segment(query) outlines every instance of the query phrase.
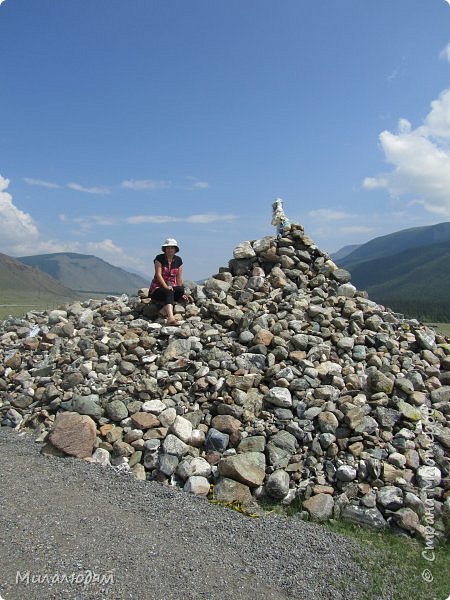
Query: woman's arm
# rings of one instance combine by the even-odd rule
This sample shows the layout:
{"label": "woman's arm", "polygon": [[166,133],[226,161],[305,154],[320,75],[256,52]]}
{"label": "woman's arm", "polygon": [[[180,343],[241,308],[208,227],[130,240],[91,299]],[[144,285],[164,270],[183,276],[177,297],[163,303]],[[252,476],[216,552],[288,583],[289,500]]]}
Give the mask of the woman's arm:
{"label": "woman's arm", "polygon": [[181,286],[183,281],[182,274],[183,268],[184,267],[180,266],[177,272],[176,280],[177,286]]}

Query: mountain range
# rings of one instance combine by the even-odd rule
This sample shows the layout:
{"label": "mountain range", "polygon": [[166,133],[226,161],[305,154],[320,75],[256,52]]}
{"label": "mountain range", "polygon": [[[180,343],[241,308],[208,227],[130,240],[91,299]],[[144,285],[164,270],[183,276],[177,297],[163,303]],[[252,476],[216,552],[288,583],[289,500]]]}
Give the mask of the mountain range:
{"label": "mountain range", "polygon": [[[450,223],[446,222],[431,226],[408,229],[373,239],[365,244],[344,247],[332,256],[336,264],[350,271],[354,285],[359,289],[367,291],[371,299],[408,316],[424,321],[450,322]],[[73,253],[55,253],[15,258],[0,253],[0,304],[17,303],[31,305],[56,304],[93,295],[118,295],[124,293],[134,296],[139,288],[148,286],[149,281],[143,277],[114,266],[95,256]]]}
{"label": "mountain range", "polygon": [[344,248],[332,256],[336,263],[351,272],[353,284],[360,289],[366,290],[372,300],[390,307],[409,316],[423,320],[450,321],[450,223],[446,222],[435,225],[404,230],[376,238],[346,253]]}
{"label": "mountain range", "polygon": [[19,301],[22,304],[31,305],[35,303],[40,304],[41,302],[62,302],[79,297],[74,291],[68,288],[54,278],[40,270],[25,264],[16,259],[4,254],[0,254],[0,302],[3,304],[15,303]]}
{"label": "mountain range", "polygon": [[52,277],[66,287],[77,292],[85,294],[93,293],[98,294],[119,294],[126,293],[132,295],[136,295],[137,290],[142,287],[148,286],[149,281],[138,275],[112,265],[96,256],[73,253],[56,253],[19,257],[17,261],[36,268]]}

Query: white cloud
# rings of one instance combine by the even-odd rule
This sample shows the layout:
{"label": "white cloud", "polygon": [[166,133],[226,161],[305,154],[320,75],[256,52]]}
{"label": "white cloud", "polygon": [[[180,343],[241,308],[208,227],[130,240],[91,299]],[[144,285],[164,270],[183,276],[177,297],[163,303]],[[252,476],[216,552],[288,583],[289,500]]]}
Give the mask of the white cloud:
{"label": "white cloud", "polygon": [[[89,253],[94,254],[118,266],[129,269],[145,272],[148,266],[145,262],[133,256],[127,255],[121,247],[114,243],[112,239],[106,239],[96,242],[80,243],[79,241],[43,239],[39,230],[32,217],[14,205],[11,194],[6,191],[9,187],[10,181],[0,175],[0,252],[13,256],[21,256],[45,253],[66,252]],[[119,221],[109,217],[100,216],[72,219],[64,214],[59,214],[59,220],[64,224],[75,222],[86,229],[89,223],[101,225],[114,224]]]}
{"label": "white cloud", "polygon": [[192,183],[189,187],[184,189],[191,190],[207,189],[210,187],[208,182],[199,180],[195,177],[191,176],[188,176],[185,178],[193,182]]}
{"label": "white cloud", "polygon": [[96,226],[113,226],[120,223],[120,219],[106,215],[94,215],[86,217],[74,217],[76,218],[69,217],[65,214],[58,214],[59,221],[66,224],[75,223],[78,228],[72,231],[73,234],[84,235]]}
{"label": "white cloud", "polygon": [[423,126],[418,128],[417,132],[425,137],[437,138],[440,140],[450,142],[450,88],[445,90],[439,95],[438,99],[431,102],[431,110],[426,118]]}
{"label": "white cloud", "polygon": [[332,221],[345,219],[353,217],[353,215],[346,213],[342,211],[338,211],[330,209],[319,209],[308,212],[308,216],[312,218],[327,221]]}
{"label": "white cloud", "polygon": [[192,215],[183,220],[189,223],[199,223],[206,224],[219,221],[232,221],[236,219],[236,216],[231,214],[225,215],[220,215],[213,213],[207,214],[198,214]]}
{"label": "white cloud", "polygon": [[167,180],[155,180],[151,179],[139,180],[129,179],[131,180],[125,180],[120,184],[121,188],[136,191],[150,191],[160,189],[169,189],[167,188],[186,190],[195,190],[208,189],[210,184],[206,181],[202,181],[192,176],[185,177],[192,182],[187,188],[185,184],[175,184],[171,181]]}
{"label": "white cloud", "polygon": [[73,190],[85,193],[102,195],[106,195],[111,193],[109,189],[105,187],[95,187],[87,188],[80,185],[72,182],[67,184],[67,187]]}
{"label": "white cloud", "polygon": [[450,61],[450,42],[442,51],[440,54],[440,58],[447,60],[449,63]]}
{"label": "white cloud", "polygon": [[205,189],[209,188],[209,183],[205,181],[196,181],[193,185],[192,187],[195,189]]}
{"label": "white cloud", "polygon": [[6,191],[9,185],[10,181],[4,178],[0,174],[0,230],[1,250],[7,254],[14,254],[22,248],[24,243],[32,245],[39,236],[39,231],[32,217],[27,213],[17,208],[13,203],[11,194]]}
{"label": "white cloud", "polygon": [[125,189],[130,189],[135,191],[150,190],[170,188],[173,184],[169,181],[157,180],[150,180],[152,179],[144,180],[126,180],[121,183],[121,187]]}
{"label": "white cloud", "polygon": [[135,216],[129,217],[124,220],[129,224],[133,224],[131,225],[149,223],[160,224],[172,222],[179,222],[181,219],[174,217],[169,216],[149,215],[139,215]]}
{"label": "white cloud", "polygon": [[206,214],[196,214],[185,217],[178,217],[158,215],[142,215],[132,216],[125,219],[128,224],[138,224],[151,223],[158,224],[180,222],[206,224],[219,221],[231,221],[236,219],[236,216],[231,214],[225,215],[220,215],[212,213]]}
{"label": "white cloud", "polygon": [[388,181],[387,179],[380,176],[378,177],[367,177],[363,180],[362,184],[365,189],[370,190],[382,188],[386,188],[388,185]]}
{"label": "white cloud", "polygon": [[22,179],[29,185],[34,186],[38,186],[53,189],[60,189],[62,186],[56,183],[50,182],[49,182],[42,180],[25,177],[25,178]]}
{"label": "white cloud", "polygon": [[393,171],[364,179],[362,184],[365,189],[372,190],[378,188],[385,188],[394,199],[405,197],[417,204],[421,204],[427,211],[450,218],[450,88],[443,91],[438,98],[431,103],[431,108],[422,125],[413,130],[407,119],[400,119],[397,134],[384,130],[379,137],[386,161],[394,167]]}
{"label": "white cloud", "polygon": [[149,267],[147,262],[136,256],[127,254],[124,249],[116,244],[110,239],[104,239],[103,241],[97,242],[90,242],[84,245],[82,249],[78,250],[80,252],[90,253],[116,266],[124,268],[126,270],[132,270],[143,273],[147,272]]}
{"label": "white cloud", "polygon": [[100,242],[90,242],[86,244],[86,248],[91,252],[97,254],[101,254],[111,256],[123,255],[124,253],[123,249],[119,246],[115,244],[111,239],[106,239]]}

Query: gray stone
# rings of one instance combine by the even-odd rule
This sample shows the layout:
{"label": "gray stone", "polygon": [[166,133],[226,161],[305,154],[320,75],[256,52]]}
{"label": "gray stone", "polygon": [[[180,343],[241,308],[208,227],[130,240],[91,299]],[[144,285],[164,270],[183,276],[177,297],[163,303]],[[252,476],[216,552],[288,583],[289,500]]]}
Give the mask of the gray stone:
{"label": "gray stone", "polygon": [[391,408],[383,407],[376,407],[374,414],[375,418],[382,427],[388,429],[392,429],[396,423],[400,420],[401,416],[400,411],[395,410]]}
{"label": "gray stone", "polygon": [[334,434],[339,425],[339,421],[338,420],[334,413],[327,411],[323,411],[318,416],[318,424],[321,432],[326,433],[330,433]]}
{"label": "gray stone", "polygon": [[122,375],[128,375],[132,374],[135,370],[135,368],[136,368],[134,364],[128,361],[122,360],[119,365],[119,370]]}
{"label": "gray stone", "polygon": [[71,403],[71,407],[72,411],[82,414],[90,416],[95,419],[97,419],[103,416],[104,412],[103,408],[98,404],[98,396],[94,395],[89,395],[87,396],[79,397],[74,397]]}
{"label": "gray stone", "polygon": [[294,454],[298,446],[298,443],[296,437],[290,433],[286,431],[281,431],[270,437],[270,442],[271,444],[281,449],[285,450],[291,454]]}
{"label": "gray stone", "polygon": [[250,436],[243,439],[239,444],[237,448],[238,453],[241,452],[264,452],[266,441],[264,436]]}
{"label": "gray stone", "polygon": [[33,397],[23,394],[21,394],[16,397],[13,397],[11,401],[12,405],[16,408],[22,409],[23,410],[29,407],[33,402]]}
{"label": "gray stone", "polygon": [[109,418],[113,421],[118,422],[128,417],[128,411],[126,405],[122,401],[118,400],[114,400],[108,404],[106,408],[106,413]]}
{"label": "gray stone", "polygon": [[342,296],[350,298],[354,297],[356,290],[355,286],[354,286],[350,283],[346,283],[339,286],[338,287],[336,292],[338,296]]}
{"label": "gray stone", "polygon": [[184,339],[175,339],[169,343],[166,349],[162,355],[162,360],[163,364],[168,362],[176,358],[181,357],[188,357],[191,350],[191,341]]}
{"label": "gray stone", "polygon": [[247,506],[251,504],[253,499],[249,487],[239,482],[229,478],[221,477],[219,479],[214,487],[213,499],[224,503],[235,502],[240,503],[244,506]]}
{"label": "gray stone", "polygon": [[213,428],[210,428],[206,436],[205,443],[205,447],[207,451],[216,451],[222,453],[227,449],[229,441],[229,435],[221,432]]}
{"label": "gray stone", "polygon": [[286,468],[290,461],[292,453],[285,449],[281,448],[277,446],[270,441],[266,446],[266,454],[269,465],[273,466],[274,469],[279,469]]}
{"label": "gray stone", "polygon": [[186,454],[189,450],[189,446],[173,434],[168,434],[163,443],[163,448],[165,453],[174,455],[180,458]]}
{"label": "gray stone", "polygon": [[282,408],[290,408],[292,405],[292,399],[291,392],[286,388],[274,387],[268,391],[264,398],[269,403]]}
{"label": "gray stone", "polygon": [[419,348],[429,350],[433,350],[436,346],[435,337],[435,332],[428,328],[421,330],[415,330],[415,337]]}
{"label": "gray stone", "polygon": [[162,453],[159,457],[158,470],[168,477],[174,473],[178,465],[178,457],[174,454]]}
{"label": "gray stone", "polygon": [[419,517],[412,509],[408,508],[402,508],[393,514],[393,518],[397,525],[403,529],[413,534],[420,522]]}
{"label": "gray stone", "polygon": [[346,270],[341,268],[338,268],[332,271],[332,275],[339,283],[344,284],[350,281],[351,280],[351,276],[350,272]]}
{"label": "gray stone", "polygon": [[265,484],[265,488],[268,495],[273,498],[278,499],[282,499],[288,494],[289,490],[289,476],[287,472],[283,470],[277,470],[269,475]]}
{"label": "gray stone", "polygon": [[355,480],[357,475],[356,469],[354,467],[347,465],[341,465],[336,471],[336,477],[339,481],[348,482]]}
{"label": "gray stone", "polygon": [[367,352],[367,350],[365,346],[361,345],[355,345],[353,348],[352,356],[355,361],[360,362],[366,360]]}
{"label": "gray stone", "polygon": [[392,392],[394,385],[394,381],[388,377],[381,371],[377,371],[372,373],[371,373],[368,379],[368,383],[371,393],[374,394],[381,392],[388,394]]}
{"label": "gray stone", "polygon": [[333,515],[334,502],[332,497],[330,494],[320,493],[319,494],[312,496],[307,500],[303,502],[303,506],[308,512],[313,520],[318,521],[325,521],[329,519]]}
{"label": "gray stone", "polygon": [[208,480],[206,477],[195,475],[189,477],[184,486],[184,491],[200,496],[206,497],[210,491],[210,485]]}
{"label": "gray stone", "polygon": [[438,424],[433,431],[434,439],[448,449],[450,448],[450,431],[449,427],[444,427]]}
{"label": "gray stone", "polygon": [[224,477],[233,479],[242,483],[250,487],[256,487],[263,483],[265,475],[265,467],[266,463],[264,454],[256,452],[249,452],[240,454],[229,456],[221,459],[218,466],[220,474]]}
{"label": "gray stone", "polygon": [[383,506],[383,508],[391,510],[397,510],[403,506],[403,494],[401,489],[397,487],[393,486],[383,486],[377,493],[377,502]]}
{"label": "gray stone", "polygon": [[12,408],[11,408],[6,411],[3,417],[2,422],[2,426],[6,426],[14,428],[19,427],[23,420],[22,416],[19,412]]}
{"label": "gray stone", "polygon": [[387,523],[379,510],[375,508],[371,509],[352,505],[349,505],[344,507],[341,513],[342,518],[356,524],[379,530],[385,529],[387,527]]}
{"label": "gray stone", "polygon": [[446,385],[432,390],[430,395],[431,401],[433,404],[443,402],[448,402],[450,399],[450,385]]}

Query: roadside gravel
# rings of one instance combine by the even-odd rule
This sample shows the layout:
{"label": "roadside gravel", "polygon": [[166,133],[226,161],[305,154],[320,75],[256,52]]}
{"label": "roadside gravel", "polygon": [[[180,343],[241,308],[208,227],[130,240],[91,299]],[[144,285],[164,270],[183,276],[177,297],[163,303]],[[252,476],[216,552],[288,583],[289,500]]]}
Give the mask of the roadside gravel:
{"label": "roadside gravel", "polygon": [[332,599],[358,600],[366,596],[368,577],[352,557],[356,555],[363,556],[368,570],[374,558],[355,541],[333,534],[324,528],[297,520],[270,516],[252,519],[176,489],[118,474],[114,470],[71,458],[52,458],[40,454],[40,447],[30,434],[19,434],[3,427],[0,431],[0,516],[1,520],[0,595],[4,600],[64,599],[77,600],[117,599],[172,600]]}

